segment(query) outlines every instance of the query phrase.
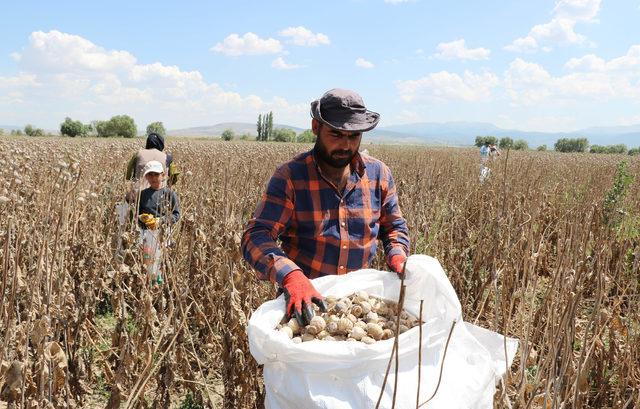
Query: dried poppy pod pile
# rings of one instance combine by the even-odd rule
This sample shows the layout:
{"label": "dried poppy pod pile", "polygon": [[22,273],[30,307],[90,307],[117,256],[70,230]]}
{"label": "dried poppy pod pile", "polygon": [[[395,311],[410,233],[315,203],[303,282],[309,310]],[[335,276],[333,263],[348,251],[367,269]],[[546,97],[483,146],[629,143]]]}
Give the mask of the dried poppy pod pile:
{"label": "dried poppy pod pile", "polygon": [[[316,314],[306,327],[301,327],[294,318],[279,324],[276,329],[286,334],[295,343],[305,342],[314,340],[335,341],[358,341],[370,344],[395,337],[398,309],[397,303],[370,296],[366,291],[360,291],[352,295],[339,299],[333,296],[326,296],[327,313],[320,313],[317,306],[313,305]],[[403,310],[400,314],[399,334],[415,326],[419,325],[418,318]]]}

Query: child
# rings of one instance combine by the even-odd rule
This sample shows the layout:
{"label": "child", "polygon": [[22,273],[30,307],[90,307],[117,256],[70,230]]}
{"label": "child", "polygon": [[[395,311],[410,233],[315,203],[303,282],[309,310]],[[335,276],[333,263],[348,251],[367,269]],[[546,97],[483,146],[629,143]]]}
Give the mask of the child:
{"label": "child", "polygon": [[159,270],[162,256],[160,241],[159,228],[165,226],[169,227],[178,221],[180,217],[180,209],[179,202],[176,192],[167,187],[163,187],[164,169],[162,163],[155,161],[149,161],[143,169],[143,176],[150,187],[141,191],[138,209],[138,224],[141,229],[141,235],[143,251],[143,263],[154,282],[161,284],[163,281]]}

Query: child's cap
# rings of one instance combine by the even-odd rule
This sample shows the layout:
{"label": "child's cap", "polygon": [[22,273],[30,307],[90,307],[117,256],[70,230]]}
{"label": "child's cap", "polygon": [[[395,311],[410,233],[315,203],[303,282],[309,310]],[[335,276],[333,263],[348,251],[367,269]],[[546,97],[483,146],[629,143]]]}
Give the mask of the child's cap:
{"label": "child's cap", "polygon": [[163,165],[158,161],[150,161],[144,166],[143,171],[143,176],[145,176],[149,173],[158,173],[162,174],[164,172]]}

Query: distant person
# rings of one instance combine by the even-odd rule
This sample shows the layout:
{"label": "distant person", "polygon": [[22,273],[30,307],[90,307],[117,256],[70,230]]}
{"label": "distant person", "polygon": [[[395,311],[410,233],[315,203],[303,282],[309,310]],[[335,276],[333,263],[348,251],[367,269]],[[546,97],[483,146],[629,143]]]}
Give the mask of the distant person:
{"label": "distant person", "polygon": [[177,181],[180,173],[173,161],[173,155],[164,152],[165,146],[164,137],[156,133],[150,133],[147,138],[144,149],[139,149],[137,153],[132,156],[127,165],[125,179],[133,181],[134,184],[126,196],[128,202],[132,203],[136,200],[135,196],[143,189],[148,186],[143,177],[142,171],[148,162],[153,161],[157,161],[164,165],[165,173],[165,177],[163,180],[163,186],[167,184],[172,187]]}
{"label": "distant person", "polygon": [[298,155],[278,168],[270,179],[265,192],[243,234],[241,246],[244,259],[256,270],[259,279],[272,281],[281,287],[285,295],[287,316],[294,317],[302,324],[307,324],[313,315],[312,303],[323,306],[323,297],[314,287],[310,279],[326,275],[341,275],[370,266],[376,254],[378,240],[382,241],[388,267],[397,274],[403,274],[403,266],[409,251],[409,236],[406,222],[401,213],[396,188],[390,169],[382,162],[358,151],[363,133],[372,129],[377,125],[380,115],[366,109],[361,97],[356,92],[343,89],[333,89],[311,103],[312,131],[317,137],[313,150]]}
{"label": "distant person", "polygon": [[154,283],[160,284],[163,282],[160,267],[162,255],[162,242],[160,232],[161,228],[167,231],[180,219],[180,205],[178,197],[175,191],[163,185],[165,172],[162,163],[158,161],[149,161],[142,170],[142,175],[149,187],[141,191],[138,207],[138,226],[141,231],[141,243],[143,255],[143,264]]}
{"label": "distant person", "polygon": [[480,155],[481,163],[485,163],[488,161],[490,152],[490,142],[487,141],[481,146],[480,151]]}
{"label": "distant person", "polygon": [[490,144],[489,147],[489,157],[493,159],[494,161],[499,155],[500,157],[501,153],[495,144]]}

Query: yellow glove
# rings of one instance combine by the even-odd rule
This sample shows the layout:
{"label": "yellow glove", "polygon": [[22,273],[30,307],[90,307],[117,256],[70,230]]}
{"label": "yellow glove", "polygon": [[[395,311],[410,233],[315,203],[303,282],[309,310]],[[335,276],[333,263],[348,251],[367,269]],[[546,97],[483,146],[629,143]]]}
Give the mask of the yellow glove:
{"label": "yellow glove", "polygon": [[147,213],[139,214],[139,218],[142,223],[144,223],[147,228],[152,230],[157,229],[160,223],[160,220],[152,215]]}

